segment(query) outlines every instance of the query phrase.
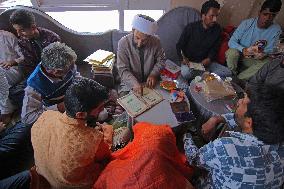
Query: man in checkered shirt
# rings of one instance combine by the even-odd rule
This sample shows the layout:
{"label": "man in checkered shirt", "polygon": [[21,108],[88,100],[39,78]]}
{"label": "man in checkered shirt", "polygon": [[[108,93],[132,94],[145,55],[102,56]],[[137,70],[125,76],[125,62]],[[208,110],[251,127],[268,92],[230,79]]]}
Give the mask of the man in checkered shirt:
{"label": "man in checkered shirt", "polygon": [[284,104],[283,98],[284,91],[274,86],[255,86],[250,86],[248,95],[238,101],[238,105],[235,113],[232,117],[232,114],[211,118],[204,124],[202,129],[205,134],[211,131],[216,124],[225,121],[232,127],[238,126],[242,131],[240,132],[228,131],[228,137],[219,138],[198,149],[193,141],[190,133],[184,134],[184,146],[186,155],[189,162],[191,164],[208,171],[207,175],[198,179],[197,188],[225,188],[236,189],[241,188],[245,189],[250,188],[280,188],[283,183],[284,177]]}

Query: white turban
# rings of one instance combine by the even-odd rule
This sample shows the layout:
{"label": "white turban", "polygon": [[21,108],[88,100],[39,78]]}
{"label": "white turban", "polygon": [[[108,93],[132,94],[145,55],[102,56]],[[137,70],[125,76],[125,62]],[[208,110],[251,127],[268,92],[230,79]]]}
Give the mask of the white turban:
{"label": "white turban", "polygon": [[132,28],[138,30],[138,31],[148,35],[154,35],[158,28],[157,22],[156,21],[152,22],[144,18],[137,15],[136,15],[133,20],[132,23]]}

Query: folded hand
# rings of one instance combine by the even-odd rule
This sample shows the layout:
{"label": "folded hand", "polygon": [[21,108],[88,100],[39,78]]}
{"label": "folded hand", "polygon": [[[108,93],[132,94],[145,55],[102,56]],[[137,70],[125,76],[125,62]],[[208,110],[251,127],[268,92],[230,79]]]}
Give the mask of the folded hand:
{"label": "folded hand", "polygon": [[5,69],[8,69],[13,66],[16,65],[16,62],[12,61],[3,61],[5,62],[1,62],[0,65],[2,67]]}
{"label": "folded hand", "polygon": [[202,134],[205,139],[210,140],[214,134],[215,127],[220,123],[222,122],[222,118],[218,116],[214,116],[210,118],[207,122],[202,125]]}
{"label": "folded hand", "polygon": [[153,88],[156,86],[157,82],[157,78],[155,76],[151,75],[147,78],[146,85],[147,87],[152,89]]}
{"label": "folded hand", "polygon": [[59,112],[64,113],[65,111],[65,107],[64,102],[60,102],[62,103],[57,104],[57,108]]}
{"label": "folded hand", "polygon": [[133,89],[134,93],[140,96],[144,95],[143,94],[143,86],[140,84],[138,84],[134,86]]}
{"label": "folded hand", "polygon": [[208,58],[204,59],[201,63],[205,66],[208,66],[211,62],[210,58]]}

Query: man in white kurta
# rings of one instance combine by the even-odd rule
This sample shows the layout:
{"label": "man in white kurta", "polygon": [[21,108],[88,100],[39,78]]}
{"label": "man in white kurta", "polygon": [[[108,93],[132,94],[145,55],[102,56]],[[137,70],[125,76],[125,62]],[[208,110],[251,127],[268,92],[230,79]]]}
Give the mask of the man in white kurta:
{"label": "man in white kurta", "polygon": [[18,67],[17,65],[24,59],[19,47],[17,38],[11,33],[3,30],[0,30],[0,112],[1,110],[0,122],[4,123],[4,124],[10,121],[11,114],[12,114],[15,109],[15,108],[12,104],[8,96],[9,96],[9,88],[14,85],[21,81],[21,75],[19,72]]}
{"label": "man in white kurta", "polygon": [[160,71],[164,66],[165,58],[165,54],[159,39],[155,34],[157,30],[157,24],[155,20],[147,16],[143,15],[136,15],[133,20],[132,25],[133,29],[131,33],[127,35],[120,39],[118,43],[117,60],[117,66],[120,77],[121,77],[120,94],[125,94],[131,90],[137,93],[142,94],[143,85],[145,84],[147,87],[152,88],[156,85],[160,75]]}

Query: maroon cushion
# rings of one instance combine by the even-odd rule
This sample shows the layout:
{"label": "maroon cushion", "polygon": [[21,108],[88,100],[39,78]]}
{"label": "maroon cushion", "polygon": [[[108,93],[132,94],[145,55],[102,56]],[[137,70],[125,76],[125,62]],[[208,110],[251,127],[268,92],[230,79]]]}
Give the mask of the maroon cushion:
{"label": "maroon cushion", "polygon": [[235,29],[235,28],[236,27],[228,25],[230,26],[226,26],[223,30],[222,35],[222,40],[217,56],[217,62],[221,64],[225,64],[226,60],[225,53],[229,48],[228,46],[228,42]]}

